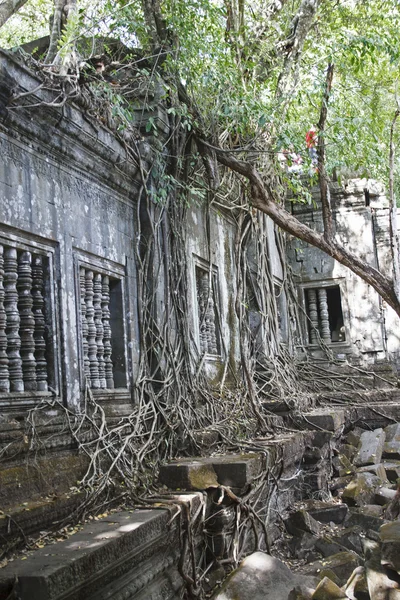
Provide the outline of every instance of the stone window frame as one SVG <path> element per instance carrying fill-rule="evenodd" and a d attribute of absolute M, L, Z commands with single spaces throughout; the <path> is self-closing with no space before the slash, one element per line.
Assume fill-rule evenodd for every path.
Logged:
<path fill-rule="evenodd" d="M 324 289 L 338 287 L 340 291 L 342 315 L 343 315 L 343 324 L 345 328 L 345 340 L 341 341 L 325 341 L 326 344 L 334 348 L 348 348 L 351 346 L 350 337 L 350 312 L 347 297 L 347 282 L 345 278 L 330 278 L 332 279 L 315 280 L 302 283 L 299 287 L 300 289 L 300 299 L 304 317 L 302 318 L 303 332 L 303 338 L 307 347 L 313 348 L 317 348 L 321 345 L 318 343 L 312 343 L 310 339 L 306 294 L 306 290 L 313 289 Z"/>
<path fill-rule="evenodd" d="M 18 251 L 24 251 L 47 258 L 46 271 L 44 277 L 44 286 L 47 299 L 44 305 L 47 344 L 46 351 L 48 361 L 47 370 L 47 390 L 35 390 L 0 392 L 0 409 L 29 409 L 35 407 L 43 398 L 61 398 L 61 386 L 62 382 L 61 365 L 61 331 L 59 317 L 58 289 L 55 274 L 59 267 L 58 243 L 24 231 L 18 232 L 2 224 L 0 232 L 0 245 L 14 248 Z"/>
<path fill-rule="evenodd" d="M 91 392 L 95 395 L 97 399 L 109 399 L 117 397 L 122 399 L 126 398 L 130 398 L 130 368 L 128 348 L 128 315 L 126 283 L 127 274 L 125 265 L 87 253 L 81 250 L 75 250 L 74 255 L 75 277 L 77 330 L 78 338 L 79 376 L 80 389 L 83 393 L 85 389 L 85 374 L 82 327 L 81 312 L 81 300 L 80 269 L 84 268 L 109 277 L 120 282 L 120 304 L 122 311 L 121 327 L 123 331 L 122 340 L 122 353 L 124 364 L 124 381 L 125 385 L 119 385 L 112 388 L 91 388 Z"/>
<path fill-rule="evenodd" d="M 198 299 L 197 288 L 197 269 L 201 269 L 209 273 L 210 269 L 210 262 L 193 253 L 193 291 L 194 321 L 194 329 L 196 345 L 201 356 L 203 356 L 208 360 L 212 361 L 214 360 L 219 361 L 224 359 L 222 334 L 220 290 L 219 270 L 217 265 L 211 264 L 213 287 L 213 300 L 216 305 L 217 318 L 215 320 L 217 344 L 217 353 L 201 353 L 200 331 L 199 327 L 200 323 L 200 319 Z"/>

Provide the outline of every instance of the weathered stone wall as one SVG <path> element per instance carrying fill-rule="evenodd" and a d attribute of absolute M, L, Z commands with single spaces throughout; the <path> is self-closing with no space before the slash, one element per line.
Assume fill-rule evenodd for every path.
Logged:
<path fill-rule="evenodd" d="M 337 358 L 347 357 L 369 364 L 389 358 L 396 361 L 399 354 L 398 336 L 396 332 L 399 322 L 392 309 L 384 304 L 376 292 L 348 269 L 317 249 L 293 238 L 289 245 L 288 259 L 297 277 L 299 300 L 304 310 L 304 314 L 310 316 L 310 298 L 308 290 L 316 290 L 315 305 L 319 302 L 318 289 L 331 289 L 337 286 L 340 290 L 341 307 L 343 316 L 343 328 L 334 341 L 328 338 L 328 344 Z M 390 262 L 388 246 L 388 204 L 382 187 L 375 182 L 357 179 L 348 181 L 347 185 L 343 187 L 336 183 L 331 185 L 331 192 L 335 226 L 338 239 L 349 251 L 353 252 L 368 263 L 386 272 L 390 272 Z M 312 205 L 292 204 L 292 212 L 308 225 L 320 232 L 323 230 L 322 217 L 318 191 L 315 187 L 313 191 L 313 200 Z M 312 339 L 308 319 L 304 315 L 303 322 L 303 339 L 312 355 L 319 356 L 317 340 Z M 321 319 L 320 311 L 317 318 Z"/>
<path fill-rule="evenodd" d="M 114 373 L 113 390 L 101 385 L 97 386 L 103 395 L 127 401 L 138 354 L 136 314 L 136 278 L 133 242 L 136 232 L 134 206 L 136 186 L 135 172 L 123 173 L 116 164 L 124 161 L 124 149 L 105 129 L 93 127 L 74 107 L 65 107 L 60 111 L 43 107 L 36 109 L 22 108 L 6 109 L 12 83 L 20 89 L 34 89 L 36 82 L 30 74 L 3 56 L 0 77 L 2 81 L 0 146 L 3 161 L 0 166 L 0 215 L 2 243 L 21 249 L 26 248 L 33 254 L 37 247 L 48 256 L 48 278 L 46 284 L 46 301 L 51 323 L 47 322 L 47 345 L 53 348 L 54 356 L 48 393 L 62 397 L 71 408 L 79 404 L 84 383 L 82 375 L 84 367 L 80 307 L 80 300 L 84 294 L 80 288 L 80 268 L 93 279 L 109 285 L 108 294 L 113 294 L 112 286 L 120 288 L 107 303 L 112 314 L 107 318 L 118 321 L 116 328 L 124 340 L 120 345 L 118 374 Z M 25 392 L 19 399 L 20 406 L 37 403 L 39 392 Z M 101 312 L 104 307 L 104 288 L 98 291 Z"/>
<path fill-rule="evenodd" d="M 212 209 L 208 215 L 204 207 L 194 205 L 188 210 L 187 236 L 189 304 L 189 308 L 193 322 L 193 336 L 197 347 L 199 360 L 204 351 L 204 346 L 201 342 L 202 333 L 201 312 L 199 295 L 202 278 L 208 281 L 210 264 L 213 276 L 213 301 L 216 309 L 214 321 L 216 341 L 216 345 L 213 350 L 211 345 L 205 356 L 204 366 L 209 377 L 217 383 L 223 374 L 226 363 L 230 362 L 232 368 L 236 370 L 240 358 L 238 341 L 239 337 L 238 324 L 235 308 L 235 303 L 237 286 L 236 275 L 235 245 L 236 227 L 235 222 L 227 215 Z M 208 290 L 208 284 L 204 286 L 206 295 Z"/>

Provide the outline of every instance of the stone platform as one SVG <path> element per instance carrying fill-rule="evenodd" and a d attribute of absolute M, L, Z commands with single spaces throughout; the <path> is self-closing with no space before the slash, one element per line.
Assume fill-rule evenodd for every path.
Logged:
<path fill-rule="evenodd" d="M 120 512 L 86 524 L 83 529 L 68 539 L 32 552 L 26 559 L 16 559 L 0 571 L 0 600 L 6 600 L 13 586 L 16 596 L 22 600 L 104 600 L 111 598 L 115 600 L 131 599 L 140 600 L 178 600 L 182 581 L 176 567 L 179 555 L 179 541 L 177 527 L 171 520 L 171 511 L 164 509 L 139 510 Z"/>

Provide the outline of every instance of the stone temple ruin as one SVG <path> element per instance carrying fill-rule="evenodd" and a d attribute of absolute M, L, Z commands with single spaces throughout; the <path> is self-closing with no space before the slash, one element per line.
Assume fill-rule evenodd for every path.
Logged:
<path fill-rule="evenodd" d="M 394 598 L 400 596 L 396 481 L 400 474 L 400 441 L 397 379 L 400 351 L 398 319 L 371 288 L 323 253 L 291 238 L 284 254 L 272 223 L 264 218 L 259 225 L 270 270 L 268 304 L 263 308 L 254 288 L 244 308 L 235 291 L 241 286 L 237 242 L 241 232 L 237 217 L 221 205 L 193 201 L 185 211 L 181 239 L 155 201 L 146 205 L 138 201 L 143 189 L 143 169 L 155 168 L 154 144 L 142 127 L 149 114 L 139 105 L 137 117 L 141 163 L 130 160 L 127 145 L 98 120 L 89 117 L 79 104 L 51 105 L 51 92 L 42 90 L 16 109 L 11 107 L 13 96 L 38 88 L 37 76 L 8 53 L 0 52 L 0 406 L 0 528 L 1 540 L 0 599 L 45 600 L 101 599 L 176 600 L 183 597 L 246 598 L 298 598 Z M 245 308 L 261 415 L 268 427 L 263 434 L 248 438 L 233 452 L 214 452 L 224 440 L 216 423 L 193 433 L 193 440 L 183 431 L 175 457 L 167 449 L 156 479 L 159 490 L 131 507 L 117 503 L 128 482 L 114 483 L 113 493 L 104 489 L 81 520 L 86 491 L 79 487 L 90 468 L 92 490 L 104 474 L 89 451 L 100 434 L 121 453 L 127 452 L 126 440 L 150 431 L 157 417 L 147 412 L 144 426 L 128 419 L 144 396 L 135 396 L 143 381 L 143 358 L 146 354 L 160 399 L 170 384 L 161 373 L 181 344 L 180 327 L 185 328 L 191 360 L 185 374 L 203 374 L 218 403 L 225 403 L 241 376 L 243 344 L 239 313 Z M 370 263 L 390 270 L 387 245 L 388 208 L 384 192 L 375 182 L 350 179 L 344 187 L 334 182 L 332 192 L 337 234 Z M 311 399 L 300 412 L 293 403 L 273 395 L 263 343 L 276 353 L 281 346 L 295 359 L 305 382 L 298 397 Z M 307 223 L 321 229 L 318 193 L 311 205 L 292 203 L 291 210 Z M 169 133 L 168 115 L 155 97 L 151 110 L 161 136 Z M 250 236 L 248 278 L 257 280 L 257 238 Z M 182 297 L 171 287 L 173 269 L 188 282 Z M 274 305 L 278 316 L 275 330 L 267 328 L 261 315 Z M 218 592 L 218 583 L 253 550 L 264 551 L 252 554 Z M 159 243 L 144 262 L 156 221 Z M 178 247 L 184 262 L 175 264 L 171 258 L 174 244 Z M 286 284 L 290 268 L 295 310 Z M 87 407 L 89 419 L 80 422 L 78 417 Z M 170 346 L 156 342 L 168 338 Z M 177 431 L 184 426 L 185 411 Z"/>

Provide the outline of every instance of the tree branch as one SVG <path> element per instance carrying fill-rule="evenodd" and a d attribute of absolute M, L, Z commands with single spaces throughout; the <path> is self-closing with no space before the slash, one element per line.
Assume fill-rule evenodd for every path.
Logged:
<path fill-rule="evenodd" d="M 219 162 L 249 180 L 250 186 L 252 206 L 267 214 L 280 228 L 293 236 L 318 248 L 348 268 L 374 288 L 378 293 L 396 312 L 400 317 L 400 305 L 394 289 L 392 280 L 367 263 L 351 253 L 339 244 L 326 238 L 297 219 L 282 206 L 273 189 L 268 186 L 254 166 L 246 161 L 240 160 L 233 156 L 216 150 L 216 155 Z"/>
<path fill-rule="evenodd" d="M 26 4 L 27 0 L 6 0 L 0 4 L 0 27 L 2 27 L 8 19 L 12 16 L 25 4 Z"/>
<path fill-rule="evenodd" d="M 76 0 L 54 0 L 54 9 L 51 29 L 49 46 L 45 61 L 46 63 L 50 64 L 54 62 L 58 53 L 58 46 L 62 32 L 66 25 L 69 16 L 76 6 Z"/>

